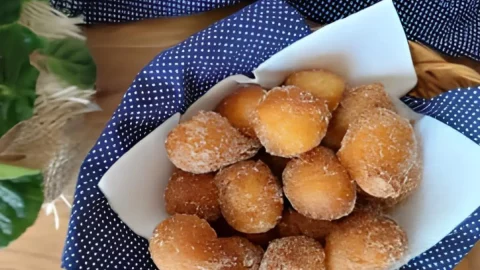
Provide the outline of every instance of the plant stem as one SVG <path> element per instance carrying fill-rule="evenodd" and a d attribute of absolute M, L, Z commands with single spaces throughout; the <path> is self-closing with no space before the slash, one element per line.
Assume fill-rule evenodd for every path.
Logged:
<path fill-rule="evenodd" d="M 28 1 L 23 4 L 22 11 L 20 18 L 19 23 L 29 28 L 38 35 L 51 39 L 58 39 L 70 37 L 77 39 L 86 40 L 77 24 L 83 23 L 82 18 L 70 18 L 51 7 L 48 2 L 38 1 Z"/>

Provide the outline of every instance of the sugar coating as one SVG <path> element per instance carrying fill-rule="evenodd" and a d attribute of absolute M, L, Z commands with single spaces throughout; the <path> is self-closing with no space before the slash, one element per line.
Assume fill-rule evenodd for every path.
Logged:
<path fill-rule="evenodd" d="M 343 219 L 327 237 L 325 249 L 327 269 L 332 270 L 357 270 L 390 269 L 404 258 L 407 250 L 407 240 L 406 235 L 395 222 L 387 218 L 373 213 L 365 212 L 358 212 Z"/>
<path fill-rule="evenodd" d="M 422 181 L 423 169 L 423 162 L 422 157 L 418 149 L 417 160 L 413 165 L 406 173 L 403 179 L 399 196 L 395 198 L 378 198 L 370 196 L 367 194 L 362 195 L 362 207 L 373 209 L 377 211 L 383 212 L 387 212 L 394 207 L 405 201 L 418 187 Z"/>
<path fill-rule="evenodd" d="M 293 157 L 310 150 L 319 145 L 321 140 L 325 135 L 331 114 L 325 100 L 317 98 L 310 93 L 294 86 L 275 87 L 268 92 L 265 97 L 257 107 L 254 114 L 254 126 L 257 136 L 267 152 L 275 156 L 288 157 Z"/>
<path fill-rule="evenodd" d="M 330 221 L 320 220 L 315 220 L 304 216 L 294 210 L 290 208 L 285 211 L 280 222 L 277 226 L 278 231 L 281 237 L 294 236 L 304 235 L 313 238 L 318 241 L 323 241 L 326 236 L 331 232 L 334 227 L 334 223 Z"/>
<path fill-rule="evenodd" d="M 223 270 L 258 269 L 263 252 L 259 247 L 252 244 L 247 240 L 239 237 L 229 238 L 217 238 L 215 232 L 206 221 L 193 215 L 174 215 L 158 225 L 150 242 L 149 248 L 153 260 L 160 269 L 168 270 L 170 269 L 179 270 L 202 269 Z"/>
<path fill-rule="evenodd" d="M 277 156 L 274 156 L 266 152 L 264 148 L 262 148 L 254 158 L 258 159 L 265 163 L 271 170 L 274 175 L 279 179 L 281 179 L 283 171 L 285 168 L 290 159 L 288 158 L 281 157 Z"/>
<path fill-rule="evenodd" d="M 231 269 L 236 269 L 240 270 L 247 269 L 259 269 L 260 263 L 262 259 L 264 253 L 262 248 L 253 244 L 245 238 L 236 236 L 237 237 L 223 238 L 219 238 L 218 242 L 221 248 L 223 255 L 226 260 L 230 261 L 230 265 L 226 267 L 222 268 L 222 270 Z"/>
<path fill-rule="evenodd" d="M 356 189 L 355 184 L 348 174 L 346 170 L 340 163 L 332 150 L 324 147 L 320 146 L 291 160 L 287 165 L 283 173 L 283 190 L 295 210 L 307 217 L 319 220 L 334 220 L 345 216 L 352 212 L 355 205 L 356 197 Z"/>
<path fill-rule="evenodd" d="M 229 225 L 227 221 L 222 217 L 215 221 L 210 224 L 214 229 L 219 237 L 225 237 L 240 236 L 245 238 L 252 243 L 266 249 L 270 241 L 271 241 L 279 237 L 276 227 L 266 232 L 262 233 L 242 233 L 237 231 Z"/>
<path fill-rule="evenodd" d="M 422 160 L 418 160 L 407 172 L 403 178 L 403 183 L 399 192 L 399 196 L 395 198 L 386 198 L 382 200 L 383 205 L 384 203 L 384 208 L 388 209 L 393 207 L 404 201 L 407 198 L 417 189 L 420 184 L 422 180 L 423 170 L 423 164 Z"/>
<path fill-rule="evenodd" d="M 346 86 L 345 80 L 341 77 L 327 70 L 319 69 L 314 69 L 312 70 L 307 70 L 295 72 L 288 76 L 285 82 L 286 85 L 294 85 L 311 93 L 315 96 L 326 100 L 330 111 L 334 111 L 337 107 L 341 99 Z"/>
<path fill-rule="evenodd" d="M 223 99 L 219 104 L 215 110 L 221 115 L 227 118 L 231 125 L 239 130 L 243 134 L 252 138 L 256 138 L 256 136 L 253 125 L 253 113 L 256 107 L 264 97 L 266 91 L 257 85 L 244 85 Z"/>
<path fill-rule="evenodd" d="M 260 147 L 259 143 L 254 139 L 248 138 L 243 135 L 236 129 L 229 124 L 228 120 L 217 113 L 201 111 L 190 120 L 180 124 L 171 131 L 168 136 L 165 143 L 168 156 L 175 166 L 185 171 L 198 174 L 212 172 L 241 160 L 248 159 L 255 155 Z"/>
<path fill-rule="evenodd" d="M 165 205 L 167 213 L 171 215 L 176 214 L 185 214 L 196 215 L 209 221 L 213 221 L 219 218 L 221 214 L 220 207 L 218 200 L 218 190 L 214 181 L 214 173 L 204 174 L 194 174 L 175 169 L 171 177 L 164 193 Z"/>
<path fill-rule="evenodd" d="M 248 234 L 244 233 L 241 235 L 251 242 L 262 247 L 263 248 L 267 248 L 269 243 L 273 240 L 278 238 L 279 236 L 277 229 L 276 230 L 277 227 L 274 228 L 264 233 Z"/>
<path fill-rule="evenodd" d="M 321 244 L 311 238 L 304 236 L 291 236 L 293 237 L 288 237 L 277 239 L 271 242 L 265 253 L 260 266 L 260 270 L 296 269 L 301 270 L 299 269 L 311 270 L 309 269 L 321 270 L 325 270 L 325 254 Z"/>
<path fill-rule="evenodd" d="M 351 176 L 363 191 L 375 197 L 386 198 L 390 197 L 395 198 L 399 196 L 407 173 L 416 163 L 418 151 L 417 144 L 413 128 L 409 121 L 388 109 L 380 108 L 375 108 L 367 111 L 351 124 L 342 142 L 342 146 L 337 155 Z"/>
<path fill-rule="evenodd" d="M 375 108 L 385 108 L 393 111 L 395 110 L 394 106 L 385 90 L 383 85 L 379 83 L 372 84 L 364 85 L 351 89 L 347 89 L 344 93 L 343 97 L 337 109 L 333 113 L 331 121 L 324 139 L 323 139 L 322 144 L 334 150 L 338 150 L 341 146 L 341 142 L 350 124 L 356 121 L 357 118 L 370 109 Z"/>
<path fill-rule="evenodd" d="M 281 187 L 267 166 L 261 161 L 242 161 L 221 170 L 215 177 L 215 182 L 219 190 L 219 200 L 222 213 L 226 221 L 236 230 L 245 233 L 261 233 L 266 232 L 271 229 L 277 224 L 281 217 L 283 208 L 283 199 Z"/>
<path fill-rule="evenodd" d="M 158 267 L 165 270 L 172 269 L 184 270 L 191 269 L 195 267 L 199 269 L 213 269 L 212 267 L 218 264 L 217 248 L 214 242 L 216 239 L 216 233 L 205 220 L 192 215 L 174 215 L 158 225 L 150 242 L 149 249 L 153 260 Z"/>

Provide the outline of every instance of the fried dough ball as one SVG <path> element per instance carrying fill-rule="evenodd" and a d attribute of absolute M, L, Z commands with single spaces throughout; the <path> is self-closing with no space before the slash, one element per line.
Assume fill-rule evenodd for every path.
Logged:
<path fill-rule="evenodd" d="M 304 236 L 291 236 L 293 237 L 288 237 L 277 239 L 271 242 L 265 253 L 260 266 L 260 270 L 297 269 L 306 269 L 325 270 L 325 253 L 320 243 L 311 238 Z"/>
<path fill-rule="evenodd" d="M 402 185 L 406 174 L 413 165 L 417 159 L 417 143 L 413 128 L 408 120 L 387 109 L 381 108 L 376 108 L 368 111 L 351 124 L 342 142 L 342 146 L 337 154 L 341 162 L 362 190 L 375 197 L 386 198 L 390 197 L 395 198 L 399 196 L 402 189 Z"/>
<path fill-rule="evenodd" d="M 334 150 L 338 150 L 341 146 L 341 142 L 350 124 L 354 122 L 362 114 L 366 111 L 373 108 L 385 108 L 394 111 L 394 106 L 386 93 L 382 84 L 377 83 L 373 84 L 365 85 L 346 90 L 342 99 L 338 107 L 334 112 L 325 137 L 321 143 Z"/>
<path fill-rule="evenodd" d="M 281 179 L 283 171 L 285 168 L 290 159 L 282 157 L 270 155 L 263 149 L 261 149 L 258 154 L 257 158 L 264 162 L 271 170 L 274 175 L 280 179 Z"/>
<path fill-rule="evenodd" d="M 266 248 L 271 241 L 278 238 L 278 233 L 276 229 L 274 228 L 264 233 L 252 234 L 242 234 L 242 236 L 249 240 L 251 242 L 262 247 Z"/>
<path fill-rule="evenodd" d="M 408 171 L 404 177 L 402 181 L 403 183 L 401 187 L 399 196 L 395 198 L 378 198 L 370 196 L 366 194 L 361 195 L 362 199 L 363 206 L 372 209 L 376 209 L 381 212 L 385 212 L 391 209 L 395 206 L 406 200 L 418 187 L 422 179 L 423 171 L 423 162 L 420 153 L 417 157 L 417 161 L 413 165 Z"/>
<path fill-rule="evenodd" d="M 167 270 L 172 269 L 179 270 L 202 269 L 211 269 L 218 264 L 218 248 L 215 242 L 217 237 L 214 231 L 207 222 L 194 215 L 174 215 L 158 225 L 154 232 L 154 236 L 150 241 L 149 249 L 154 262 L 160 269 Z"/>
<path fill-rule="evenodd" d="M 330 221 L 320 220 L 315 220 L 304 216 L 292 209 L 287 209 L 284 213 L 282 218 L 279 224 L 277 225 L 278 231 L 281 237 L 294 236 L 304 235 L 313 238 L 318 241 L 323 241 L 333 228 L 334 224 Z"/>
<path fill-rule="evenodd" d="M 245 135 L 249 137 L 256 138 L 256 135 L 253 126 L 253 120 L 252 115 L 256 107 L 264 97 L 266 91 L 257 85 L 249 85 L 240 88 L 222 100 L 216 109 L 218 113 L 227 118 L 231 125 L 236 128 Z"/>
<path fill-rule="evenodd" d="M 274 228 L 280 219 L 283 209 L 283 198 L 281 188 L 279 184 L 267 166 L 262 161 L 242 161 L 221 170 L 215 177 L 215 182 L 219 190 L 219 200 L 222 213 L 226 221 L 236 230 L 245 233 L 262 233 Z"/>
<path fill-rule="evenodd" d="M 185 171 L 197 174 L 212 172 L 241 160 L 247 159 L 253 157 L 260 147 L 256 140 L 244 136 L 236 129 L 230 125 L 227 119 L 214 112 L 205 112 L 201 111 L 190 120 L 180 124 L 171 131 L 168 136 L 165 144 L 168 156 L 175 166 Z"/>
<path fill-rule="evenodd" d="M 165 270 L 222 269 L 237 270 L 258 269 L 263 252 L 260 247 L 255 246 L 246 239 L 238 237 L 217 239 L 215 232 L 205 220 L 193 215 L 179 215 L 177 214 L 165 220 L 157 226 L 154 232 L 154 236 L 150 241 L 149 249 L 154 262 L 160 269 Z"/>
<path fill-rule="evenodd" d="M 404 178 L 403 183 L 399 193 L 400 193 L 398 197 L 394 198 L 386 198 L 382 200 L 385 209 L 389 209 L 403 201 L 411 195 L 418 187 L 422 179 L 423 173 L 423 164 L 421 160 L 411 166 Z"/>
<path fill-rule="evenodd" d="M 386 211 L 382 202 L 385 199 L 373 197 L 364 192 L 359 188 L 357 191 L 357 201 L 355 207 L 354 212 L 369 212 L 379 214 L 379 215 L 383 215 Z"/>
<path fill-rule="evenodd" d="M 193 174 L 176 169 L 172 175 L 169 181 L 164 194 L 166 212 L 171 215 L 176 214 L 185 214 L 196 215 L 209 221 L 213 221 L 219 218 L 221 214 L 218 198 L 218 190 L 214 181 L 214 173 L 204 174 Z"/>
<path fill-rule="evenodd" d="M 219 238 L 218 241 L 222 251 L 225 255 L 226 260 L 230 262 L 229 264 L 225 264 L 221 269 L 224 270 L 228 270 L 259 269 L 260 263 L 262 259 L 264 253 L 262 248 L 253 244 L 246 239 L 242 237 L 232 237 L 228 238 Z"/>
<path fill-rule="evenodd" d="M 287 157 L 292 157 L 310 150 L 319 145 L 320 141 L 325 135 L 331 115 L 326 104 L 325 100 L 314 97 L 312 94 L 294 86 L 288 86 L 286 87 L 277 87 L 269 91 L 261 103 L 257 106 L 254 116 L 254 125 L 255 131 L 260 141 L 268 153 L 276 156 Z"/>
<path fill-rule="evenodd" d="M 227 237 L 238 236 L 240 232 L 238 232 L 230 226 L 223 216 L 220 216 L 220 218 L 210 223 L 210 224 L 217 234 L 218 237 L 222 237 L 223 238 Z"/>
<path fill-rule="evenodd" d="M 356 195 L 356 187 L 354 183 L 350 178 L 346 170 L 340 163 L 332 150 L 320 146 L 290 161 L 283 173 L 283 188 L 286 196 L 296 211 L 305 216 L 313 219 L 322 220 L 335 220 L 347 215 L 352 211 L 355 205 Z"/>
<path fill-rule="evenodd" d="M 269 242 L 277 238 L 278 238 L 278 233 L 275 228 L 263 233 L 250 234 L 246 233 L 242 233 L 237 231 L 230 226 L 223 217 L 222 217 L 217 220 L 211 223 L 211 225 L 214 229 L 219 237 L 225 237 L 240 236 L 245 238 L 254 244 L 266 248 Z"/>
<path fill-rule="evenodd" d="M 286 80 L 285 85 L 293 85 L 310 92 L 315 96 L 326 100 L 330 111 L 334 111 L 337 107 L 342 97 L 344 91 L 346 87 L 346 84 L 343 78 L 331 72 L 326 70 L 321 69 L 319 70 L 308 70 L 296 72 L 292 73 Z"/>
<path fill-rule="evenodd" d="M 327 236 L 325 249 L 327 270 L 355 270 L 392 269 L 395 265 L 399 264 L 406 253 L 407 247 L 407 239 L 406 235 L 398 225 L 393 221 L 385 217 L 380 216 L 373 213 L 363 212 L 358 212 L 347 217 L 339 223 L 337 227 Z"/>

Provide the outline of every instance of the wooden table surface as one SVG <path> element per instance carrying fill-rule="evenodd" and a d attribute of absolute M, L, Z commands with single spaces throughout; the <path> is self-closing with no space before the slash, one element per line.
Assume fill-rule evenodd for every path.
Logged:
<path fill-rule="evenodd" d="M 98 136 L 135 76 L 143 66 L 147 64 L 153 57 L 163 50 L 180 42 L 192 34 L 206 27 L 212 23 L 238 10 L 239 6 L 236 6 L 193 16 L 185 17 L 157 19 L 118 25 L 105 25 L 85 28 L 88 39 L 88 43 L 98 67 L 98 86 L 97 103 L 102 107 L 103 111 L 87 115 L 87 121 L 91 132 L 92 140 Z M 22 237 L 8 247 L 0 252 L 0 270 L 55 270 L 60 269 L 60 260 L 67 229 L 69 214 L 69 208 L 59 203 L 60 226 L 59 230 L 55 230 L 53 217 L 41 212 L 38 220 Z M 480 243 L 473 250 L 455 270 L 480 270 Z"/>

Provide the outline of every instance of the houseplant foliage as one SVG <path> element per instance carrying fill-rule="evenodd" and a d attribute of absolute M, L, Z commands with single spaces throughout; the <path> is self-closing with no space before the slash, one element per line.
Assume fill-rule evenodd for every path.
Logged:
<path fill-rule="evenodd" d="M 44 118 L 42 114 L 64 115 L 62 121 L 67 121 L 68 116 L 77 113 L 70 108 L 66 114 L 56 108 L 66 108 L 70 103 L 78 101 L 83 104 L 89 103 L 88 97 L 92 95 L 96 72 L 95 65 L 86 46 L 80 28 L 76 25 L 82 20 L 69 18 L 50 7 L 47 1 L 39 0 L 1 0 L 0 6 L 0 138 L 6 135 L 21 122 Z M 0 248 L 4 247 L 20 236 L 26 229 L 34 223 L 44 202 L 43 167 L 26 167 L 16 166 L 14 161 L 22 159 L 21 155 L 0 155 Z M 50 83 L 38 84 L 41 77 L 47 78 Z M 5 146 L 0 143 L 0 153 Z M 64 107 L 58 105 L 70 102 Z M 56 107 L 48 109 L 53 103 Z M 53 101 L 47 104 L 43 100 Z"/>

